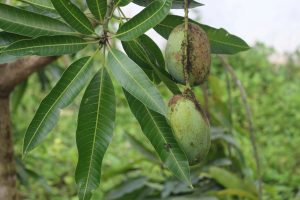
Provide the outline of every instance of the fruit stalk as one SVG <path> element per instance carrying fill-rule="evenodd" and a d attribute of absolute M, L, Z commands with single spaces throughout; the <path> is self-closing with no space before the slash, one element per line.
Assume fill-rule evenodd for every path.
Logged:
<path fill-rule="evenodd" d="M 185 45 L 183 57 L 184 73 L 185 84 L 187 88 L 190 88 L 188 67 L 189 63 L 189 29 L 189 19 L 188 15 L 189 9 L 188 11 L 189 4 L 189 0 L 185 0 L 185 8 L 184 6 L 185 14 L 185 33 Z"/>

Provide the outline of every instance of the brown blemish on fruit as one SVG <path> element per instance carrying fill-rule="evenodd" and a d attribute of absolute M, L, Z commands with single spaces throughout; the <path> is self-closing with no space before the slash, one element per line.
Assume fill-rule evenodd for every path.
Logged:
<path fill-rule="evenodd" d="M 182 95 L 176 95 L 172 97 L 169 101 L 168 105 L 169 107 L 175 104 L 176 104 L 176 102 L 182 98 Z"/>

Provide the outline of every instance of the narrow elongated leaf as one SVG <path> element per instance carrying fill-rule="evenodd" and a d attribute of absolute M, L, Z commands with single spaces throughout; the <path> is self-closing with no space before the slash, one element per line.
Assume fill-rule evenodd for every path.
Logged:
<path fill-rule="evenodd" d="M 1 54 L 1 51 L 7 47 L 10 44 L 14 42 L 26 39 L 28 39 L 28 37 L 19 35 L 18 34 L 10 33 L 2 31 L 1 33 L 0 31 L 0 64 L 11 62 L 19 58 L 17 57 L 19 56 L 15 56 L 6 54 Z"/>
<path fill-rule="evenodd" d="M 2 31 L 1 33 L 0 31 L 0 50 L 6 47 L 11 43 L 21 40 L 28 39 L 28 37 L 26 37 L 16 34 L 6 32 Z"/>
<path fill-rule="evenodd" d="M 184 0 L 173 0 L 172 9 L 183 9 L 184 7 Z M 153 0 L 133 0 L 134 3 L 141 6 L 145 7 L 152 3 Z M 190 8 L 194 8 L 199 6 L 203 6 L 204 5 L 196 1 L 190 0 L 189 7 Z"/>
<path fill-rule="evenodd" d="M 100 184 L 102 160 L 110 142 L 112 137 L 115 120 L 116 104 L 116 99 L 112 82 L 105 68 L 102 68 L 94 77 L 87 88 L 81 102 L 78 118 L 78 125 L 76 135 L 76 139 L 79 156 L 75 177 L 77 185 L 79 186 L 79 198 L 82 200 L 87 200 L 91 198 L 92 193 Z"/>
<path fill-rule="evenodd" d="M 117 32 L 116 37 L 123 41 L 128 41 L 138 37 L 161 22 L 168 14 L 172 5 L 172 0 L 164 0 L 160 1 L 154 1 L 150 5 L 123 25 L 121 26 Z"/>
<path fill-rule="evenodd" d="M 207 34 L 211 45 L 211 52 L 215 54 L 233 54 L 238 53 L 238 52 L 247 50 L 250 48 L 247 43 L 240 38 L 229 33 L 225 30 L 221 28 L 222 29 L 218 29 L 202 24 L 200 24 L 192 20 L 189 20 L 192 22 L 197 24 L 206 31 Z M 170 15 L 168 15 L 160 24 L 153 28 L 157 32 L 167 40 L 169 36 L 173 29 L 178 25 L 183 23 L 184 18 L 180 16 Z"/>
<path fill-rule="evenodd" d="M 50 10 L 54 10 L 54 8 L 51 2 L 51 0 L 19 0 L 21 1 L 37 7 L 44 9 Z"/>
<path fill-rule="evenodd" d="M 172 130 L 167 121 L 165 117 L 155 112 L 150 110 L 134 97 L 124 90 L 125 95 L 129 105 L 132 112 L 135 116 L 139 123 L 145 136 L 147 137 L 155 149 L 163 163 L 171 170 L 176 177 L 190 185 L 191 185 L 190 178 L 189 164 L 185 155 L 178 145 L 173 135 Z"/>
<path fill-rule="evenodd" d="M 64 35 L 75 34 L 74 30 L 69 27 L 65 24 L 58 20 L 45 16 L 31 12 L 20 9 L 4 4 L 0 4 L 0 29 L 9 32 L 22 35 L 31 37 L 35 37 L 45 35 Z"/>
<path fill-rule="evenodd" d="M 101 22 L 103 21 L 106 14 L 107 6 L 107 0 L 86 0 L 87 4 L 88 7 L 92 14 Z"/>
<path fill-rule="evenodd" d="M 165 116 L 167 115 L 167 109 L 161 96 L 158 91 L 152 83 L 147 76 L 142 70 L 142 69 L 123 53 L 116 49 L 109 49 L 108 60 L 108 65 L 112 72 L 115 77 L 123 87 L 125 89 L 136 98 L 140 100 L 144 104 L 151 109 Z"/>
<path fill-rule="evenodd" d="M 76 30 L 81 33 L 86 34 L 93 34 L 94 32 L 93 26 L 89 20 L 82 11 L 69 0 L 51 0 L 52 3 L 55 8 L 65 21 L 70 25 Z"/>
<path fill-rule="evenodd" d="M 88 80 L 92 71 L 91 62 L 93 57 L 84 57 L 74 62 L 64 73 L 61 78 L 55 86 L 51 91 L 45 98 L 41 103 L 37 111 L 26 132 L 24 139 L 23 154 L 27 153 L 36 147 L 46 137 L 56 124 L 58 120 L 60 110 L 70 104 L 73 99 L 77 96 Z"/>
<path fill-rule="evenodd" d="M 154 73 L 159 79 L 163 81 L 170 90 L 172 92 L 179 95 L 180 91 L 178 87 L 171 79 L 168 74 L 165 70 L 165 62 L 162 54 L 161 51 L 154 41 L 146 35 L 143 35 L 138 38 L 134 39 L 130 41 L 123 41 L 122 44 L 125 51 L 129 57 L 141 67 L 144 69 L 151 69 L 152 73 Z"/>
<path fill-rule="evenodd" d="M 52 56 L 57 55 L 70 54 L 75 53 L 87 46 L 88 43 L 84 40 L 78 37 L 74 36 L 43 36 L 33 39 L 26 40 L 22 40 L 14 43 L 9 46 L 1 51 L 1 54 L 7 54 L 17 56 L 35 55 L 44 56 Z"/>
<path fill-rule="evenodd" d="M 165 63 L 163 55 L 160 49 L 151 38 L 144 34 L 139 37 L 130 41 L 122 41 L 122 44 L 124 49 L 129 57 L 142 67 L 146 67 L 150 63 L 154 64 L 156 67 L 161 68 L 165 68 Z M 147 67 L 151 69 L 152 67 L 149 66 Z"/>

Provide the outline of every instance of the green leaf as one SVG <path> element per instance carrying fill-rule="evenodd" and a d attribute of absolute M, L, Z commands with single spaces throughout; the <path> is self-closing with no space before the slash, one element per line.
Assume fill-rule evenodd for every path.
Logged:
<path fill-rule="evenodd" d="M 101 22 L 103 21 L 106 14 L 107 6 L 107 0 L 86 0 L 87 4 L 88 7 L 92 14 Z"/>
<path fill-rule="evenodd" d="M 65 107 L 69 105 L 71 102 L 78 94 L 85 85 L 89 78 L 92 71 L 91 62 L 93 57 L 84 57 L 74 62 L 64 73 L 61 78 L 55 86 L 51 91 L 45 98 L 41 103 L 37 111 L 26 132 L 24 139 L 23 154 L 27 153 L 36 147 L 46 137 L 56 124 L 58 120 L 60 110 Z"/>
<path fill-rule="evenodd" d="M 145 69 L 150 69 L 159 79 L 163 81 L 170 90 L 172 92 L 179 95 L 180 91 L 178 87 L 171 79 L 171 78 L 165 70 L 164 71 L 165 66 L 165 62 L 162 54 L 160 49 L 159 48 L 151 38 L 144 34 L 138 38 L 134 39 L 130 41 L 123 41 L 122 44 L 125 51 L 130 58 L 135 62 L 145 71 Z"/>
<path fill-rule="evenodd" d="M 173 0 L 172 9 L 184 9 L 184 0 Z M 133 0 L 134 3 L 141 6 L 146 7 L 150 4 L 151 4 L 153 0 Z M 189 8 L 194 8 L 199 6 L 203 6 L 204 5 L 196 1 L 190 1 L 189 6 Z"/>
<path fill-rule="evenodd" d="M 9 46 L 1 51 L 0 53 L 12 55 L 17 56 L 24 56 L 31 55 L 48 56 L 59 55 L 76 53 L 77 52 L 87 46 L 88 42 L 78 37 L 74 36 L 42 36 L 34 39 L 22 40 L 14 43 Z"/>
<path fill-rule="evenodd" d="M 12 33 L 10 33 L 2 31 L 1 33 L 0 31 L 0 50 L 7 47 L 9 44 L 20 40 L 27 39 L 29 38 L 27 37 L 26 37 Z"/>
<path fill-rule="evenodd" d="M 51 0 L 19 0 L 21 1 L 32 5 L 40 8 L 50 10 L 54 10 L 54 8 L 51 2 Z"/>
<path fill-rule="evenodd" d="M 108 56 L 108 65 L 112 72 L 115 77 L 123 87 L 125 89 L 136 98 L 146 105 L 146 106 L 155 111 L 167 117 L 167 109 L 162 98 L 160 94 L 144 72 L 143 73 L 142 69 L 123 53 L 119 50 L 110 48 Z"/>
<path fill-rule="evenodd" d="M 161 68 L 165 68 L 165 63 L 163 55 L 160 49 L 151 38 L 144 34 L 139 37 L 130 41 L 122 41 L 122 45 L 128 56 L 135 61 L 138 65 L 142 67 L 146 67 L 150 69 L 153 67 L 149 66 L 149 64 L 153 63 L 156 67 Z"/>
<path fill-rule="evenodd" d="M 120 7 L 128 5 L 131 1 L 132 3 L 132 0 L 116 0 L 115 2 L 115 6 L 120 6 Z"/>
<path fill-rule="evenodd" d="M 135 116 L 139 123 L 145 136 L 147 137 L 155 149 L 163 163 L 171 170 L 176 177 L 190 185 L 191 185 L 189 165 L 187 159 L 185 155 L 178 145 L 173 135 L 172 130 L 165 117 L 160 114 L 150 110 L 134 97 L 124 90 L 125 95 L 130 108 L 132 112 Z"/>
<path fill-rule="evenodd" d="M 82 11 L 69 0 L 51 0 L 52 3 L 55 8 L 64 20 L 76 30 L 81 33 L 86 34 L 93 34 L 94 32 L 93 26 L 89 20 Z"/>
<path fill-rule="evenodd" d="M 35 37 L 45 35 L 64 35 L 75 34 L 74 30 L 69 27 L 65 24 L 58 20 L 45 16 L 31 12 L 20 9 L 4 4 L 0 4 L 0 29 L 9 32 L 17 34 L 31 37 Z"/>
<path fill-rule="evenodd" d="M 222 198 L 224 196 L 240 197 L 241 199 L 245 199 L 245 198 L 247 199 L 256 200 L 258 199 L 257 196 L 256 196 L 252 194 L 248 191 L 247 190 L 233 189 L 223 189 L 225 190 L 221 190 L 213 193 L 217 194 L 216 195 L 221 197 Z"/>
<path fill-rule="evenodd" d="M 251 183 L 245 181 L 239 177 L 235 174 L 224 169 L 216 167 L 212 167 L 209 169 L 209 173 L 211 177 L 215 179 L 218 183 L 222 185 L 226 188 L 231 189 L 238 189 L 248 191 L 252 193 L 253 195 L 257 195 L 257 191 L 255 185 Z"/>
<path fill-rule="evenodd" d="M 14 42 L 26 39 L 28 39 L 28 37 L 23 36 L 16 34 L 2 31 L 1 33 L 0 31 L 0 64 L 11 62 L 16 60 L 20 57 L 16 56 L 4 54 L 1 54 L 1 51 L 7 47 L 10 44 Z"/>
<path fill-rule="evenodd" d="M 196 22 L 192 20 L 189 20 L 192 22 L 197 24 L 206 31 L 207 34 L 210 42 L 211 48 L 211 53 L 218 54 L 234 54 L 243 51 L 247 50 L 250 48 L 247 43 L 240 38 L 229 33 L 225 30 L 221 28 L 219 29 L 214 28 L 207 25 L 201 24 Z M 183 17 L 179 16 L 172 15 L 168 15 L 162 22 L 155 27 L 154 26 L 155 31 L 159 33 L 160 35 L 166 39 L 168 39 L 169 36 L 173 29 L 178 25 L 183 23 L 184 19 Z"/>
<path fill-rule="evenodd" d="M 164 0 L 162 1 L 154 1 L 151 4 L 138 14 L 132 18 L 130 20 L 120 27 L 115 36 L 119 38 L 120 40 L 124 41 L 128 41 L 138 37 L 161 22 L 168 14 L 172 5 L 172 0 Z"/>
<path fill-rule="evenodd" d="M 79 186 L 79 198 L 83 200 L 91 199 L 92 191 L 96 189 L 100 184 L 102 160 L 112 138 L 115 120 L 116 104 L 116 99 L 113 84 L 105 68 L 102 68 L 94 77 L 87 88 L 81 102 L 78 118 L 78 125 L 76 135 L 76 139 L 79 156 L 75 177 L 77 185 Z"/>

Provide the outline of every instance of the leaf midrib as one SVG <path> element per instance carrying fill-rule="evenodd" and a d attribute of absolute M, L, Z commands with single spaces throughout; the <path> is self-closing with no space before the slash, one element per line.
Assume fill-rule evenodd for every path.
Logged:
<path fill-rule="evenodd" d="M 66 6 L 64 3 L 65 2 L 63 2 L 60 0 L 59 0 L 67 11 L 74 17 L 77 21 L 89 31 L 91 32 L 89 33 L 93 33 L 95 32 L 88 27 L 79 19 L 74 15 L 73 14 Z M 72 4 L 72 6 L 76 6 L 74 5 Z"/>
<path fill-rule="evenodd" d="M 141 23 L 136 26 L 135 26 L 132 28 L 122 33 L 120 33 L 114 36 L 117 37 L 121 36 L 125 34 L 126 34 L 134 29 L 135 29 L 140 26 L 146 23 L 155 15 L 162 10 L 163 7 L 167 4 L 168 0 L 165 0 L 165 1 L 159 9 L 148 18 Z M 157 2 L 157 1 L 155 2 L 154 0 L 153 4 Z M 150 4 L 149 6 L 151 6 Z"/>
<path fill-rule="evenodd" d="M 101 75 L 100 88 L 98 100 L 97 111 L 96 124 L 94 132 L 93 143 L 92 148 L 92 152 L 90 161 L 88 171 L 88 175 L 85 187 L 83 199 L 85 199 L 85 195 L 86 195 L 87 188 L 89 181 L 91 166 L 94 154 L 95 147 L 94 149 L 96 137 L 96 133 L 98 126 L 99 114 L 100 112 L 101 98 L 103 86 L 103 81 L 104 71 L 102 71 Z"/>
<path fill-rule="evenodd" d="M 50 112 L 50 110 L 52 110 L 54 106 L 55 105 L 56 105 L 58 101 L 62 96 L 64 93 L 74 81 L 85 68 L 89 63 L 93 57 L 91 56 L 86 62 L 76 75 L 72 80 L 68 86 L 68 87 L 65 88 L 60 94 L 58 98 L 56 98 L 56 99 L 52 106 L 48 110 L 39 124 L 39 125 L 36 129 L 36 130 L 32 136 L 25 150 L 24 149 L 24 154 L 26 154 L 28 149 L 31 144 L 33 139 L 36 135 L 38 131 L 43 123 L 46 117 Z"/>
<path fill-rule="evenodd" d="M 71 43 L 57 44 L 47 45 L 33 46 L 21 48 L 17 48 L 5 51 L 2 51 L 6 53 L 9 52 L 24 50 L 34 48 L 52 47 L 52 46 L 56 47 L 61 46 L 69 46 L 78 45 L 89 44 L 89 42 L 86 42 L 82 43 Z"/>
<path fill-rule="evenodd" d="M 112 51 L 111 47 L 110 49 L 109 49 L 111 53 L 119 64 L 121 64 L 119 65 L 123 67 L 122 68 L 137 84 L 147 95 L 149 97 L 150 97 L 150 99 L 152 99 L 152 101 L 152 103 L 153 101 L 155 105 L 159 107 L 157 108 L 161 107 L 159 105 L 158 106 L 155 100 L 154 101 L 148 93 L 144 88 L 145 87 L 142 87 L 136 79 L 132 76 L 131 75 L 128 71 L 127 69 L 126 71 L 126 67 L 124 67 L 120 61 L 115 55 Z M 165 115 L 164 111 L 163 113 L 160 114 L 163 114 L 165 117 Z"/>
<path fill-rule="evenodd" d="M 22 26 L 24 26 L 28 28 L 32 28 L 42 31 L 47 31 L 51 33 L 63 33 L 74 34 L 74 32 L 66 32 L 58 30 L 52 30 L 42 27 L 45 29 L 43 29 L 39 27 L 33 26 L 29 26 L 25 24 L 18 23 L 14 21 L 10 21 L 9 18 L 5 18 L 1 17 L 3 18 L 0 17 L 0 21 L 1 19 L 7 22 Z"/>
<path fill-rule="evenodd" d="M 101 22 L 103 20 L 102 15 L 101 8 L 100 10 L 100 5 L 98 0 L 96 0 L 96 3 L 98 12 L 100 19 Z"/>
<path fill-rule="evenodd" d="M 156 122 L 153 117 L 151 113 L 147 107 L 145 107 L 154 124 L 160 135 L 163 140 L 164 140 L 165 144 L 168 144 L 167 140 L 165 138 Z M 170 148 L 170 153 L 175 161 L 177 166 L 179 167 L 181 173 L 185 178 L 188 184 L 189 183 L 190 185 L 190 181 L 185 175 L 179 164 L 179 163 L 176 158 L 173 152 L 172 148 Z"/>

